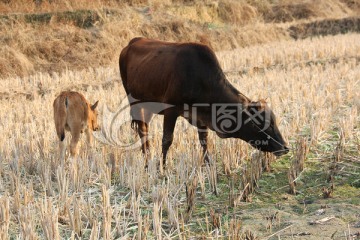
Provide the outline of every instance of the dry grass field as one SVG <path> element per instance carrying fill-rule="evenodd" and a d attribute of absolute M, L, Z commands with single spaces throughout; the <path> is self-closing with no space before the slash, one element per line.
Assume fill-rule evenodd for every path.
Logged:
<path fill-rule="evenodd" d="M 292 149 L 288 154 L 279 158 L 261 153 L 237 139 L 220 139 L 212 132 L 209 137 L 212 164 L 203 166 L 196 129 L 180 118 L 176 124 L 174 141 L 168 154 L 169 166 L 163 173 L 156 169 L 161 156 L 162 116 L 156 116 L 151 123 L 151 157 L 147 171 L 143 168 L 144 162 L 140 149 L 128 150 L 96 140 L 94 149 L 86 149 L 85 137 L 82 138 L 79 158 L 69 158 L 63 166 L 58 159 L 58 146 L 53 119 L 52 101 L 63 90 L 78 90 L 91 102 L 99 100 L 100 120 L 103 132 L 109 131 L 110 114 L 105 109 L 115 112 L 125 97 L 117 65 L 118 54 L 132 36 L 139 34 L 137 28 L 116 30 L 117 20 L 106 18 L 99 28 L 91 27 L 92 31 L 62 22 L 44 23 L 35 26 L 20 19 L 10 23 L 3 19 L 1 23 L 1 52 L 8 51 L 0 57 L 1 72 L 0 87 L 0 239 L 356 239 L 360 238 L 360 33 L 292 39 L 285 29 L 333 17 L 341 18 L 356 17 L 358 1 L 318 1 L 322 4 L 332 4 L 333 11 L 305 11 L 305 7 L 310 1 L 300 1 L 296 9 L 302 9 L 308 14 L 302 20 L 299 14 L 277 14 L 279 10 L 291 12 L 289 0 L 273 6 L 269 1 L 244 1 L 241 10 L 248 12 L 248 21 L 244 24 L 242 18 L 222 19 L 206 19 L 216 25 L 232 22 L 242 26 L 238 28 L 228 26 L 228 36 L 220 36 L 225 30 L 216 29 L 206 35 L 215 50 L 227 78 L 243 93 L 251 99 L 266 98 L 277 116 L 280 130 Z M 152 1 L 150 7 L 183 14 L 181 32 L 157 33 L 160 16 L 156 16 L 153 24 L 146 22 L 148 31 L 144 35 L 173 40 L 199 40 L 189 29 L 198 27 L 191 18 L 190 10 L 209 7 L 214 2 L 208 1 L 203 5 L 196 1 L 169 1 Z M 0 4 L 0 8 L 5 17 L 15 13 L 30 14 L 55 11 L 54 6 L 46 1 L 36 7 L 32 1 L 21 0 Z M 143 21 L 143 17 L 132 13 L 147 6 L 148 1 L 129 1 L 125 4 L 114 1 L 94 1 L 87 7 L 100 13 L 99 6 L 103 4 L 110 8 L 122 7 L 128 11 L 123 13 L 125 23 L 134 14 L 130 24 Z M 135 143 L 137 136 L 127 121 L 118 130 L 116 138 L 123 143 Z M 59 0 L 57 7 L 63 11 L 84 9 L 83 0 L 72 6 L 70 1 Z M 66 55 L 57 55 L 56 49 L 72 51 Z M 214 1 L 218 4 L 238 4 L 233 1 Z M 86 52 L 90 55 L 86 64 L 78 63 L 85 60 Z M 272 14 L 266 15 L 261 12 L 271 8 Z M 102 133 L 97 131 L 94 136 L 101 140 Z M 199 14 L 200 22 L 207 16 Z M 174 6 L 179 6 L 179 12 L 174 11 Z M 76 37 L 78 42 L 70 49 Z M 69 39 L 62 38 L 70 32 Z M 282 33 L 267 36 L 271 32 Z M 11 29 L 10 24 L 20 27 Z"/>

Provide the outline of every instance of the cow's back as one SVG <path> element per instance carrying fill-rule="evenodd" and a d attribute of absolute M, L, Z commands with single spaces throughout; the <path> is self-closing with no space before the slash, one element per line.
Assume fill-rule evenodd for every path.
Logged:
<path fill-rule="evenodd" d="M 79 122 L 83 123 L 81 124 L 85 124 L 87 123 L 88 115 L 88 103 L 84 96 L 81 94 L 77 92 L 70 92 L 67 97 L 68 101 L 68 113 L 69 111 L 68 117 L 68 121 Z"/>
<path fill-rule="evenodd" d="M 83 95 L 77 92 L 69 91 L 65 91 L 60 94 L 55 100 L 53 105 L 54 109 L 54 113 L 55 125 L 58 132 L 58 128 L 65 128 L 71 131 L 81 131 L 85 127 L 87 123 L 88 113 L 88 103 L 86 99 L 85 99 Z"/>
<path fill-rule="evenodd" d="M 129 45 L 121 52 L 119 65 L 124 87 L 127 93 L 136 99 L 144 101 L 159 102 L 163 102 L 173 104 L 177 104 L 201 102 L 209 102 L 217 98 L 214 93 L 219 93 L 227 82 L 214 53 L 210 48 L 205 45 L 196 43 L 171 43 L 145 39 L 141 38 L 137 38 L 130 41 Z"/>

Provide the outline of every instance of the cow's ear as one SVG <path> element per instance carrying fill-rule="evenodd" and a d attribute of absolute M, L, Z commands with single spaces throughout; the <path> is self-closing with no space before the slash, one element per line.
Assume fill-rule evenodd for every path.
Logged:
<path fill-rule="evenodd" d="M 264 110 L 267 104 L 266 99 L 263 99 L 259 100 L 259 105 L 262 111 L 263 110 Z"/>
<path fill-rule="evenodd" d="M 96 101 L 91 107 L 92 110 L 95 110 L 97 106 L 99 101 Z"/>
<path fill-rule="evenodd" d="M 248 106 L 250 108 L 258 110 L 256 111 L 261 111 L 265 109 L 266 105 L 267 104 L 265 100 L 261 99 L 261 100 L 254 102 L 256 101 L 252 101 Z"/>

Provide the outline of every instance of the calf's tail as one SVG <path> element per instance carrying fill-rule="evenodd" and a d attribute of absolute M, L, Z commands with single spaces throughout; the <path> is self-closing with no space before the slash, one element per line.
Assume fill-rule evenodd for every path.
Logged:
<path fill-rule="evenodd" d="M 55 124 L 57 135 L 61 141 L 63 141 L 65 137 L 65 128 L 67 116 L 67 114 L 68 100 L 66 96 L 65 99 L 61 97 L 58 97 L 54 102 L 53 106 L 54 108 L 54 116 Z"/>

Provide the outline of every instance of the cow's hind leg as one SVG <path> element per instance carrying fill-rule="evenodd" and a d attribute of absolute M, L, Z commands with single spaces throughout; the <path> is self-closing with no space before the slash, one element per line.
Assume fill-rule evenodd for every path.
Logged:
<path fill-rule="evenodd" d="M 210 159 L 209 154 L 207 148 L 207 143 L 208 131 L 207 127 L 198 127 L 198 132 L 199 140 L 203 150 L 203 156 L 204 160 L 206 163 L 210 163 Z"/>
<path fill-rule="evenodd" d="M 166 166 L 166 159 L 168 150 L 171 145 L 173 141 L 173 134 L 177 118 L 179 116 L 178 112 L 174 109 L 166 109 L 164 113 L 163 135 L 162 142 L 163 163 L 163 168 L 167 167 Z"/>
<path fill-rule="evenodd" d="M 147 168 L 148 164 L 148 160 L 150 152 L 149 151 L 150 147 L 148 131 L 149 129 L 149 123 L 151 119 L 153 114 L 145 109 L 144 108 L 132 107 L 131 111 L 132 121 L 132 128 L 137 130 L 138 134 L 140 138 L 141 142 L 142 151 L 145 157 L 145 167 Z"/>

